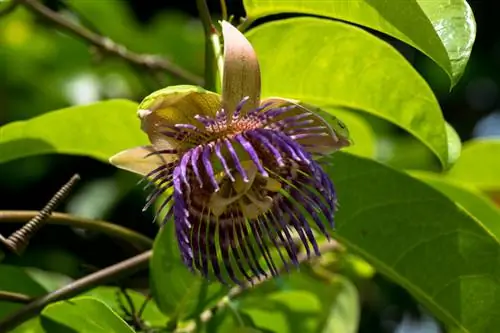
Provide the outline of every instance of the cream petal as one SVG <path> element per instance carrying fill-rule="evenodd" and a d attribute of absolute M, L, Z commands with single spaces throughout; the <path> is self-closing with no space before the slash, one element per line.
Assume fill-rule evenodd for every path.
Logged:
<path fill-rule="evenodd" d="M 174 126 L 178 124 L 189 124 L 197 126 L 201 130 L 203 129 L 202 124 L 195 119 L 196 115 L 212 117 L 221 109 L 221 97 L 217 94 L 196 86 L 191 86 L 183 85 L 181 86 L 171 86 L 153 93 L 146 97 L 139 106 L 138 115 L 141 120 L 141 127 L 143 131 L 147 133 L 152 144 L 157 150 L 172 149 L 183 149 L 183 143 L 172 138 L 161 134 L 162 131 L 167 131 L 169 126 Z"/>
<path fill-rule="evenodd" d="M 167 154 L 160 155 L 156 154 L 152 155 L 148 155 L 156 151 L 152 146 L 141 146 L 122 151 L 111 157 L 109 161 L 111 164 L 119 168 L 145 176 L 160 166 L 178 159 L 176 155 L 165 155 Z"/>
<path fill-rule="evenodd" d="M 241 112 L 243 114 L 259 105 L 261 84 L 260 70 L 258 60 L 255 52 L 250 43 L 240 31 L 228 22 L 222 20 L 221 24 L 224 41 L 224 59 L 222 97 L 223 109 L 231 116 L 237 106 L 243 98 L 248 97 L 248 100 L 243 107 Z"/>
<path fill-rule="evenodd" d="M 330 154 L 342 148 L 352 144 L 347 127 L 337 118 L 328 114 L 324 113 L 324 118 L 318 114 L 321 109 L 317 107 L 296 100 L 277 97 L 271 97 L 262 101 L 261 105 L 272 103 L 264 111 L 272 108 L 295 105 L 289 111 L 273 119 L 275 122 L 287 117 L 298 115 L 305 113 L 311 113 L 310 119 L 314 121 L 306 126 L 316 128 L 323 127 L 324 129 L 314 131 L 315 135 L 313 136 L 295 139 L 297 142 L 305 146 L 306 150 L 312 153 Z"/>

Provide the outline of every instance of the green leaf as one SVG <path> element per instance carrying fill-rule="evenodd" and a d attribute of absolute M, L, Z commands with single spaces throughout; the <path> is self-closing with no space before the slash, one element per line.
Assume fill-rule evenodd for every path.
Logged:
<path fill-rule="evenodd" d="M 54 333 L 85 332 L 100 333 L 131 333 L 135 331 L 129 326 L 115 313 L 101 301 L 88 297 L 83 297 L 70 300 L 58 302 L 50 305 L 42 311 L 42 325 L 47 332 Z"/>
<path fill-rule="evenodd" d="M 74 280 L 69 277 L 63 274 L 55 272 L 47 271 L 35 268 L 26 268 L 23 269 L 30 278 L 44 288 L 46 291 L 51 292 L 56 290 L 72 282 Z M 60 259 L 55 257 L 51 257 L 55 259 Z"/>
<path fill-rule="evenodd" d="M 123 312 L 117 300 L 121 289 L 115 287 L 101 286 L 84 293 L 82 296 L 87 296 L 95 298 L 104 303 L 113 311 L 120 314 Z M 145 322 L 147 324 L 153 326 L 165 326 L 168 321 L 168 317 L 161 313 L 153 300 L 147 302 L 141 317 Z M 134 290 L 127 289 L 126 290 L 137 312 L 147 300 L 144 295 Z M 121 295 L 122 304 L 128 309 L 131 310 L 128 303 L 123 295 Z"/>
<path fill-rule="evenodd" d="M 205 332 L 227 333 L 239 331 L 242 326 L 250 327 L 267 332 L 294 333 L 311 332 L 333 332 L 352 333 L 356 332 L 359 318 L 359 301 L 356 287 L 345 277 L 332 273 L 332 281 L 314 278 L 314 274 L 308 274 L 311 269 L 307 264 L 303 264 L 300 271 L 294 271 L 290 274 L 266 281 L 258 288 L 243 294 L 229 302 L 216 313 L 215 317 L 206 324 Z"/>
<path fill-rule="evenodd" d="M 500 235 L 500 210 L 489 198 L 474 187 L 468 186 L 436 174 L 421 172 L 411 172 L 412 175 L 422 180 L 442 193 L 465 209 L 471 215 L 477 219 L 488 229 L 495 235 Z"/>
<path fill-rule="evenodd" d="M 424 183 L 407 175 L 369 160 L 338 152 L 333 158 L 334 165 L 325 167 L 336 185 L 340 207 L 336 217 L 337 222 L 336 237 L 349 248 L 360 254 L 380 272 L 397 282 L 411 293 L 440 319 L 462 332 L 495 332 L 500 324 L 500 318 L 490 310 L 500 307 L 500 270 L 496 269 L 499 258 L 498 234 L 492 232 L 445 196 Z"/>
<path fill-rule="evenodd" d="M 409 0 L 397 5 L 384 0 L 360 0 L 355 2 L 343 1 L 312 1 L 304 0 L 292 1 L 270 0 L 243 0 L 247 14 L 247 25 L 262 17 L 282 13 L 299 13 L 310 14 L 338 19 L 367 27 L 378 31 L 398 39 L 416 48 L 436 62 L 450 77 L 452 86 L 456 85 L 466 66 L 475 37 L 475 23 L 471 10 L 465 0 L 445 0 L 421 1 Z"/>
<path fill-rule="evenodd" d="M 475 186 L 484 191 L 495 191 L 500 190 L 500 140 L 496 139 L 475 139 L 465 143 L 461 156 L 453 167 L 447 173 L 446 177 L 456 181 Z"/>
<path fill-rule="evenodd" d="M 139 129 L 140 123 L 136 116 L 137 104 L 126 100 L 111 100 L 82 106 L 75 106 L 47 113 L 29 120 L 10 123 L 0 127 L 0 162 L 6 162 L 18 158 L 36 155 L 55 153 L 87 156 L 106 161 L 110 156 L 119 151 L 136 146 L 141 143 L 147 143 L 147 136 L 134 128 Z"/>
<path fill-rule="evenodd" d="M 385 43 L 359 28 L 338 22 L 314 18 L 296 18 L 267 23 L 251 31 L 248 36 L 256 50 L 261 64 L 263 96 L 282 96 L 296 99 L 316 105 L 328 105 L 354 109 L 369 113 L 387 120 L 406 130 L 420 140 L 434 152 L 444 167 L 448 166 L 448 149 L 445 123 L 438 102 L 427 84 L 401 54 Z"/>
<path fill-rule="evenodd" d="M 358 333 L 359 316 L 360 318 L 359 299 L 358 292 L 353 283 L 344 277 L 336 276 L 334 283 L 334 288 L 336 289 L 337 293 L 330 308 L 329 316 L 326 324 L 322 331 L 324 333 L 333 333 L 337 332 L 348 333 Z"/>
<path fill-rule="evenodd" d="M 157 236 L 153 248 L 153 256 L 151 262 L 150 285 L 151 285 L 153 297 L 161 311 L 174 320 L 180 320 L 195 317 L 205 310 L 207 306 L 213 305 L 224 295 L 228 292 L 229 289 L 217 282 L 212 284 L 189 270 L 182 261 L 175 234 L 173 221 L 169 221 L 162 229 Z"/>
<path fill-rule="evenodd" d="M 417 0 L 417 2 L 430 20 L 434 28 L 446 49 L 451 66 L 452 80 L 452 86 L 458 82 L 462 75 L 465 69 L 470 56 L 475 39 L 476 33 L 476 24 L 472 10 L 466 0 L 435 0 L 431 1 L 425 0 Z"/>
<path fill-rule="evenodd" d="M 452 126 L 447 122 L 445 124 L 446 128 L 448 143 L 448 165 L 452 165 L 456 163 L 456 162 L 459 158 L 461 154 L 462 146 L 461 140 L 458 134 Z"/>
<path fill-rule="evenodd" d="M 40 322 L 40 318 L 34 318 L 32 319 L 27 321 L 13 329 L 13 330 L 9 331 L 9 333 L 47 333 L 43 328 Z"/>
<path fill-rule="evenodd" d="M 319 299 L 313 294 L 307 291 L 293 290 L 287 291 L 276 292 L 266 295 L 260 295 L 257 297 L 250 297 L 243 299 L 239 303 L 238 307 L 240 311 L 250 316 L 255 323 L 261 328 L 276 332 L 284 333 L 293 332 L 315 332 L 317 328 L 318 320 L 321 316 L 322 308 Z"/>

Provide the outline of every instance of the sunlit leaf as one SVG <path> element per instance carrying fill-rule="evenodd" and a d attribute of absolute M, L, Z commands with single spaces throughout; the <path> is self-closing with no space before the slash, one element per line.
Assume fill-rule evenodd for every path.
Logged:
<path fill-rule="evenodd" d="M 88 297 L 82 297 L 65 301 L 61 301 L 50 305 L 43 310 L 41 322 L 46 332 L 55 333 L 80 332 L 105 333 L 131 333 L 135 331 L 128 325 L 114 312 L 102 302 L 96 299 Z"/>
<path fill-rule="evenodd" d="M 404 287 L 440 319 L 462 332 L 493 332 L 500 324 L 500 318 L 489 310 L 500 306 L 500 272 L 494 263 L 499 261 L 499 234 L 490 230 L 445 196 L 424 183 L 409 176 L 369 160 L 338 152 L 333 159 L 335 165 L 326 167 L 337 188 L 340 208 L 337 214 L 336 237 L 349 248 L 360 254 L 379 271 Z"/>
<path fill-rule="evenodd" d="M 474 44 L 476 33 L 476 24 L 472 10 L 466 0 L 417 0 L 417 2 L 430 20 L 434 28 L 446 49 L 451 66 L 452 80 L 452 85 L 457 84 L 465 69 L 468 61 Z"/>
<path fill-rule="evenodd" d="M 383 0 L 335 1 L 311 1 L 305 0 L 293 1 L 271 0 L 244 0 L 248 20 L 245 24 L 250 24 L 259 18 L 280 13 L 297 13 L 310 14 L 338 19 L 373 29 L 398 39 L 416 48 L 434 60 L 448 75 L 452 82 L 452 86 L 456 84 L 463 72 L 467 63 L 475 36 L 475 23 L 470 8 L 465 0 L 417 0 L 411 0 L 396 4 Z"/>
<path fill-rule="evenodd" d="M 256 324 L 257 322 L 260 327 L 275 332 L 281 332 L 285 333 L 292 332 L 316 332 L 318 321 L 321 316 L 322 309 L 320 301 L 314 294 L 305 291 L 293 290 L 289 291 L 275 292 L 268 295 L 256 297 L 250 297 L 241 301 L 238 307 L 242 312 L 250 316 Z"/>
<path fill-rule="evenodd" d="M 24 121 L 14 122 L 0 127 L 0 162 L 4 162 L 19 158 L 36 155 L 53 153 L 89 156 L 98 159 L 107 161 L 110 156 L 119 151 L 135 146 L 138 142 L 147 143 L 147 138 L 139 129 L 139 121 L 136 117 L 137 106 L 134 102 L 123 100 L 113 100 L 81 106 L 76 106 L 55 111 Z"/>
<path fill-rule="evenodd" d="M 354 284 L 344 277 L 338 276 L 333 282 L 333 286 L 336 290 L 336 295 L 329 310 L 329 315 L 326 323 L 322 330 L 323 333 L 333 333 L 337 332 L 348 333 L 358 333 L 359 316 L 360 318 L 359 299 L 358 292 Z"/>
<path fill-rule="evenodd" d="M 461 140 L 458 134 L 455 130 L 450 124 L 446 122 L 445 124 L 447 133 L 448 145 L 448 165 L 452 165 L 456 163 L 456 162 L 459 158 L 461 154 L 462 146 Z"/>
<path fill-rule="evenodd" d="M 313 104 L 337 106 L 354 109 L 372 114 L 387 120 L 406 130 L 420 140 L 434 152 L 444 167 L 448 166 L 448 149 L 445 123 L 438 102 L 426 82 L 398 52 L 387 44 L 359 28 L 325 19 L 309 18 L 295 18 L 265 24 L 250 31 L 248 37 L 256 49 L 261 65 L 264 96 L 281 96 L 293 98 Z"/>
<path fill-rule="evenodd" d="M 500 235 L 500 209 L 494 205 L 494 202 L 473 186 L 468 186 L 452 179 L 431 173 L 413 172 L 411 174 L 424 181 L 444 194 L 468 211 L 473 216 L 478 219 L 481 223 L 495 235 Z"/>
<path fill-rule="evenodd" d="M 500 140 L 496 139 L 477 139 L 465 143 L 461 156 L 453 167 L 447 174 L 450 179 L 472 185 L 486 191 L 491 191 L 500 190 Z"/>
<path fill-rule="evenodd" d="M 310 269 L 305 262 L 300 271 L 296 271 L 265 282 L 257 288 L 238 296 L 220 309 L 212 320 L 206 324 L 205 331 L 209 333 L 227 333 L 239 331 L 242 326 L 248 326 L 266 332 L 295 333 L 310 332 L 330 332 L 355 333 L 359 319 L 359 303 L 357 289 L 347 278 L 332 273 L 331 281 L 314 278 L 314 274 L 308 274 Z"/>
<path fill-rule="evenodd" d="M 69 277 L 63 274 L 55 272 L 51 272 L 35 268 L 25 268 L 24 271 L 31 279 L 43 287 L 46 291 L 51 292 L 64 286 L 72 282 L 74 280 Z M 58 259 L 57 257 L 53 256 L 54 259 Z"/>

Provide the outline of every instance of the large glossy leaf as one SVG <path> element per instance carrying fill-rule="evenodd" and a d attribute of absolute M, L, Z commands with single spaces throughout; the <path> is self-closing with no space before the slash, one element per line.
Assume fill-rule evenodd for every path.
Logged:
<path fill-rule="evenodd" d="M 394 37 L 416 48 L 434 60 L 449 76 L 454 86 L 464 71 L 475 37 L 475 23 L 470 8 L 465 0 L 418 0 L 420 1 L 411 0 L 396 4 L 383 0 L 335 1 L 313 1 L 303 0 L 293 1 L 271 0 L 244 0 L 248 20 L 246 24 L 250 24 L 257 19 L 265 16 L 282 13 L 305 13 L 338 19 L 367 27 Z"/>
<path fill-rule="evenodd" d="M 74 299 L 54 303 L 45 308 L 42 313 L 42 325 L 47 332 L 54 333 L 82 332 L 103 333 L 132 333 L 135 331 L 128 325 L 114 312 L 102 302 L 96 299 L 88 297 L 82 297 Z"/>
<path fill-rule="evenodd" d="M 452 80 L 453 85 L 457 83 L 464 71 L 470 56 L 475 39 L 476 33 L 476 24 L 472 10 L 466 0 L 417 0 L 417 2 L 430 20 L 446 49 L 451 66 Z"/>
<path fill-rule="evenodd" d="M 190 271 L 182 262 L 175 234 L 173 221 L 166 224 L 162 229 L 156 238 L 153 249 L 153 257 L 151 261 L 151 270 L 150 277 L 152 292 L 153 296 L 161 311 L 167 315 L 173 320 L 181 320 L 187 318 L 198 316 L 207 306 L 215 304 L 220 298 L 228 292 L 228 288 L 224 287 L 219 283 L 209 283 L 204 279 Z"/>
<path fill-rule="evenodd" d="M 42 154 L 56 153 L 88 156 L 103 160 L 107 160 L 110 156 L 119 151 L 147 142 L 147 137 L 140 131 L 134 129 L 139 127 L 139 121 L 135 115 L 137 108 L 137 103 L 125 100 L 113 100 L 81 106 L 71 107 L 55 111 L 24 121 L 10 123 L 0 128 L 0 162 L 4 162 L 18 158 Z"/>
<path fill-rule="evenodd" d="M 494 205 L 493 201 L 474 187 L 465 185 L 451 179 L 445 178 L 440 175 L 430 173 L 416 172 L 412 172 L 412 175 L 424 181 L 441 192 L 461 206 L 465 209 L 495 235 L 500 235 L 500 209 Z"/>
<path fill-rule="evenodd" d="M 254 323 L 258 324 L 258 327 L 275 332 L 291 333 L 294 332 L 317 332 L 318 326 L 318 322 L 321 317 L 322 309 L 320 300 L 312 293 L 301 290 L 290 290 L 271 293 L 267 295 L 260 295 L 257 297 L 250 297 L 243 299 L 239 302 L 238 307 L 241 311 L 251 317 Z"/>
<path fill-rule="evenodd" d="M 485 191 L 496 191 L 500 190 L 500 140 L 496 139 L 478 139 L 467 142 L 464 146 L 461 156 L 451 170 L 447 173 L 446 177 L 466 184 L 473 185 Z"/>
<path fill-rule="evenodd" d="M 479 222 L 441 193 L 418 180 L 372 161 L 339 152 L 333 159 L 335 165 L 326 167 L 337 187 L 340 207 L 337 217 L 337 237 L 350 248 L 365 257 L 376 269 L 403 286 L 443 321 L 462 332 L 494 332 L 500 324 L 500 318 L 490 311 L 500 305 L 500 272 L 497 268 L 499 257 L 498 236 Z"/>
<path fill-rule="evenodd" d="M 390 46 L 359 28 L 330 20 L 313 18 L 295 18 L 265 24 L 249 32 L 248 36 L 259 56 L 262 72 L 263 95 L 289 97 L 318 105 L 340 106 L 367 112 L 392 122 L 417 137 L 435 153 L 445 167 L 449 164 L 447 138 L 445 124 L 438 102 L 427 84 L 406 60 Z"/>

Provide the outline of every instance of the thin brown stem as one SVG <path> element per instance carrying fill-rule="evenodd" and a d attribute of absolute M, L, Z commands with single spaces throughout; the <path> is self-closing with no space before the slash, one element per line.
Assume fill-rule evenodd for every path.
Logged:
<path fill-rule="evenodd" d="M 32 301 L 31 297 L 27 295 L 19 293 L 7 291 L 0 291 L 0 301 L 5 301 L 15 303 L 19 303 L 24 304 L 28 303 Z"/>
<path fill-rule="evenodd" d="M 0 332 L 7 332 L 36 316 L 48 305 L 55 302 L 68 299 L 88 290 L 98 285 L 107 283 L 131 275 L 148 267 L 149 261 L 152 255 L 152 250 L 150 250 L 131 258 L 106 268 L 77 280 L 55 291 L 34 300 L 23 307 L 19 310 L 8 316 L 0 321 Z"/>
<path fill-rule="evenodd" d="M 200 85 L 204 84 L 202 78 L 188 71 L 166 59 L 155 55 L 141 54 L 135 53 L 129 50 L 124 46 L 117 43 L 108 38 L 95 33 L 87 29 L 68 20 L 63 16 L 45 6 L 40 2 L 36 0 L 16 0 L 20 3 L 36 14 L 48 20 L 62 30 L 87 42 L 93 45 L 106 53 L 119 57 L 133 64 L 153 70 L 162 70 L 168 72 L 174 76 L 193 84 Z"/>
<path fill-rule="evenodd" d="M 153 241 L 149 238 L 132 230 L 119 225 L 103 221 L 87 219 L 78 217 L 63 213 L 54 212 L 52 215 L 47 218 L 46 223 L 56 225 L 62 225 L 100 232 L 115 238 L 124 240 L 134 245 L 140 251 L 151 249 Z M 37 215 L 38 211 L 0 211 L 0 223 L 24 223 Z"/>

